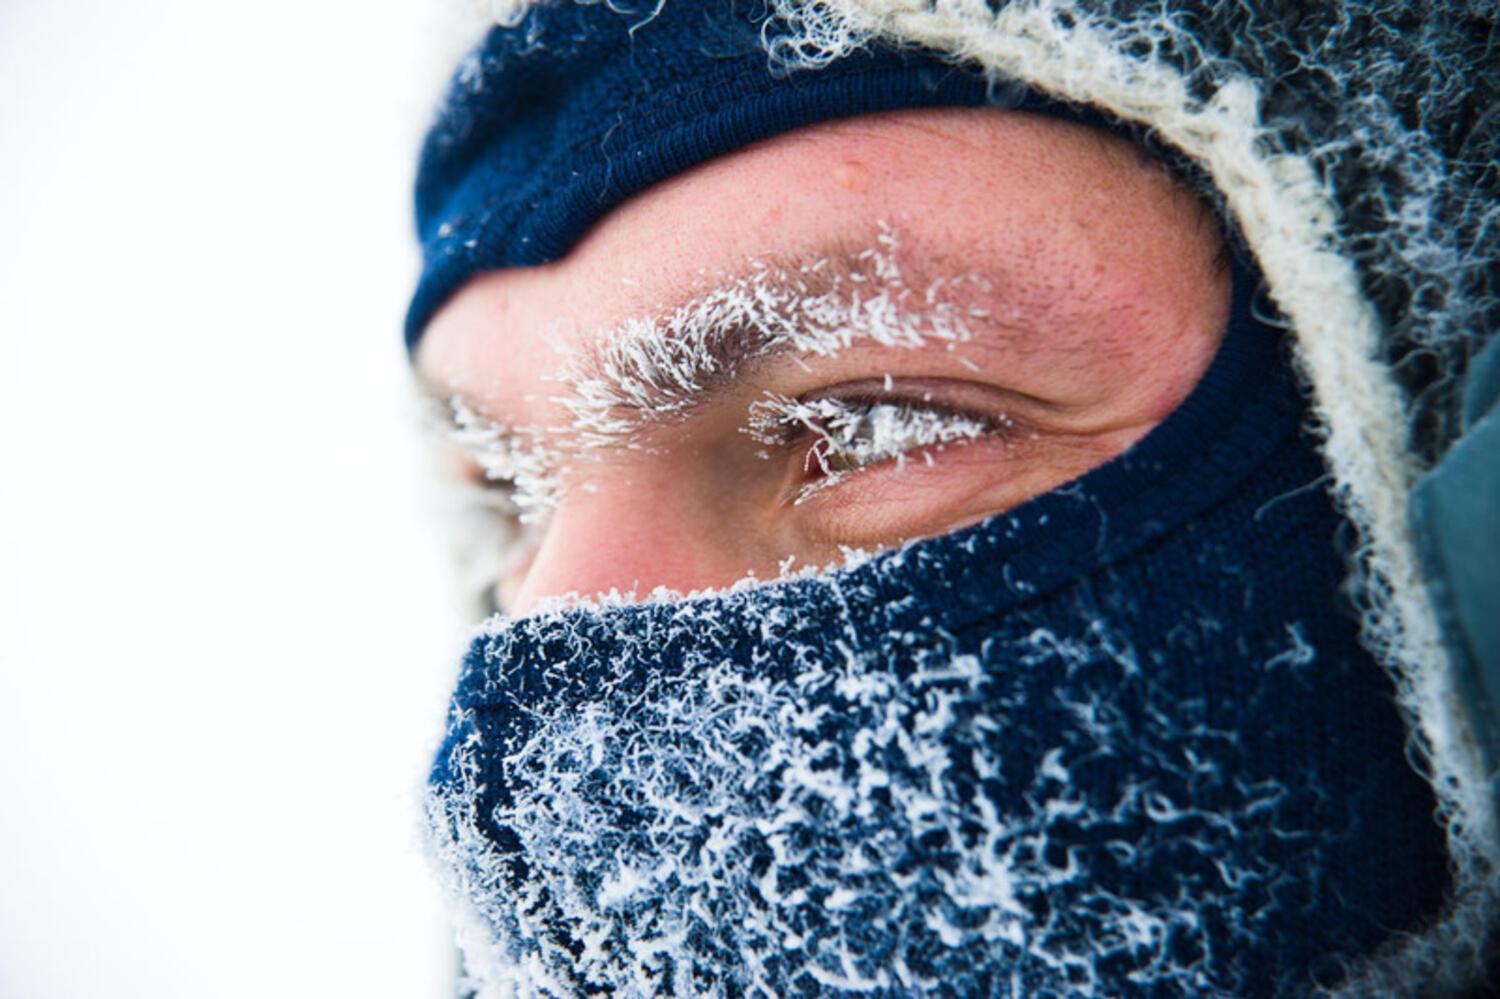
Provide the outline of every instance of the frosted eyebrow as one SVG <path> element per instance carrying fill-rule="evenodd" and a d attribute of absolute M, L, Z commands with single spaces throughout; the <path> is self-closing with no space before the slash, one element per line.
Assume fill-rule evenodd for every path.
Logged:
<path fill-rule="evenodd" d="M 962 306 L 954 300 L 958 292 L 989 289 L 989 281 L 969 274 L 947 276 L 913 286 L 897 262 L 898 238 L 893 229 L 882 225 L 874 245 L 862 251 L 831 251 L 788 264 L 756 262 L 741 274 L 658 313 L 632 317 L 568 350 L 553 398 L 570 415 L 563 425 L 523 433 L 491 422 L 486 428 L 487 450 L 516 454 L 534 448 L 544 436 L 569 453 L 614 446 L 638 446 L 637 435 L 648 428 L 677 423 L 734 382 L 750 364 L 781 356 L 830 357 L 860 341 L 914 350 L 936 340 L 952 347 L 972 340 L 971 322 L 989 316 L 983 309 Z M 472 440 L 474 426 L 454 423 L 455 401 L 476 415 L 483 406 L 432 383 L 422 387 L 443 414 L 453 437 Z"/>
<path fill-rule="evenodd" d="M 790 265 L 758 264 L 745 273 L 655 316 L 634 317 L 573 351 L 560 377 L 569 389 L 556 398 L 573 414 L 573 432 L 585 447 L 628 441 L 645 428 L 679 421 L 735 380 L 747 364 L 777 356 L 831 356 L 862 339 L 891 347 L 918 348 L 934 340 L 955 344 L 971 340 L 969 322 L 985 312 L 955 304 L 950 294 L 961 286 L 986 283 L 972 276 L 955 276 L 912 287 L 896 262 L 899 242 L 894 231 L 883 225 L 874 247 L 858 252 L 830 253 Z"/>

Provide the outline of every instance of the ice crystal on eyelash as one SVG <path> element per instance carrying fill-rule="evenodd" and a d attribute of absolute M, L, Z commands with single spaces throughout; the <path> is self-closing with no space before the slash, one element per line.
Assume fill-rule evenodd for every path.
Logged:
<path fill-rule="evenodd" d="M 804 428 L 815 433 L 828 447 L 818 458 L 824 461 L 833 450 L 863 464 L 919 448 L 969 440 L 994 432 L 997 424 L 969 416 L 914 407 L 901 401 L 871 404 L 851 402 L 836 398 L 797 400 L 772 393 L 751 405 L 747 432 L 758 442 L 772 445 L 784 443 L 788 431 Z"/>
<path fill-rule="evenodd" d="M 504 511 L 513 515 L 523 524 L 535 523 L 557 505 L 561 490 L 558 474 L 560 464 L 557 453 L 537 442 L 527 440 L 526 435 L 496 423 L 476 411 L 460 398 L 454 397 L 447 402 L 451 417 L 450 438 L 467 454 L 473 458 L 489 481 L 509 483 L 512 489 L 503 499 Z"/>
<path fill-rule="evenodd" d="M 971 322 L 984 316 L 985 310 L 957 305 L 952 294 L 967 287 L 985 287 L 983 280 L 967 274 L 934 280 L 919 294 L 907 285 L 897 258 L 900 243 L 894 230 L 882 222 L 875 246 L 851 255 L 846 272 L 831 267 L 825 258 L 791 270 L 758 261 L 747 274 L 713 289 L 664 316 L 633 317 L 607 335 L 599 349 L 571 358 L 560 377 L 571 389 L 556 399 L 571 412 L 574 434 L 585 448 L 629 442 L 644 425 L 684 418 L 708 390 L 733 380 L 742 364 L 786 348 L 801 356 L 830 357 L 862 340 L 913 350 L 933 341 L 961 344 L 972 339 Z"/>
<path fill-rule="evenodd" d="M 940 451 L 949 444 L 978 439 L 1009 425 L 1007 420 L 986 421 L 971 416 L 923 408 L 903 402 L 868 404 L 833 398 L 799 400 L 769 393 L 767 398 L 751 404 L 746 433 L 766 446 L 785 446 L 791 436 L 806 430 L 818 438 L 808 452 L 809 471 L 815 461 L 823 477 L 806 485 L 797 498 L 797 503 L 865 466 L 893 457 L 901 467 L 913 452 L 919 452 L 930 465 L 932 451 Z"/>

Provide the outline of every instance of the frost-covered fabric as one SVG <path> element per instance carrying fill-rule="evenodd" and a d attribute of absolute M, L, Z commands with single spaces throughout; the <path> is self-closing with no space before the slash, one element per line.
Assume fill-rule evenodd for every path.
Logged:
<path fill-rule="evenodd" d="M 437 847 L 469 912 L 467 964 L 479 994 L 1105 996 L 1299 995 L 1341 979 L 1348 961 L 1437 916 L 1443 901 L 1446 853 L 1430 789 L 1406 763 L 1390 683 L 1358 643 L 1356 622 L 1335 607 L 1343 567 L 1330 548 L 1338 524 L 1278 340 L 1239 304 L 1222 352 L 1184 405 L 1130 452 L 1063 489 L 972 528 L 883 554 L 853 568 L 706 597 L 576 609 L 493 623 L 472 643 L 433 775 L 429 808 Z"/>

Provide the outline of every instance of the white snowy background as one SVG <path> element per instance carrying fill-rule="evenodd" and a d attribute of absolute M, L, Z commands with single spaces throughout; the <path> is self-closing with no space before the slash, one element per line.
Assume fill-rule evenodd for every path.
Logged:
<path fill-rule="evenodd" d="M 462 638 L 431 515 L 398 325 L 417 263 L 408 232 L 409 189 L 418 139 L 441 76 L 430 48 L 430 0 L 270 0 L 248 5 L 179 0 L 3 0 L 0 4 L 0 999 L 132 997 L 438 997 L 450 995 L 453 957 L 419 836 L 419 791 Z"/>

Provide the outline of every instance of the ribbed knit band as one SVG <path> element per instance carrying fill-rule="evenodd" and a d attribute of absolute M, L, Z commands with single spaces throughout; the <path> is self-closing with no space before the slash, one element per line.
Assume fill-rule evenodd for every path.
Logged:
<path fill-rule="evenodd" d="M 414 349 L 434 312 L 478 272 L 546 263 L 564 257 L 597 219 L 632 195 L 675 173 L 750 143 L 819 121 L 897 109 L 993 105 L 1043 112 L 1144 137 L 1085 108 L 1070 108 L 915 50 L 862 51 L 824 69 L 789 72 L 775 66 L 764 41 L 778 29 L 757 2 L 668 3 L 652 18 L 619 13 L 606 3 L 568 3 L 538 6 L 516 27 L 495 27 L 461 66 L 423 149 L 416 187 L 417 226 L 423 249 L 423 271 L 406 319 L 406 345 Z"/>

